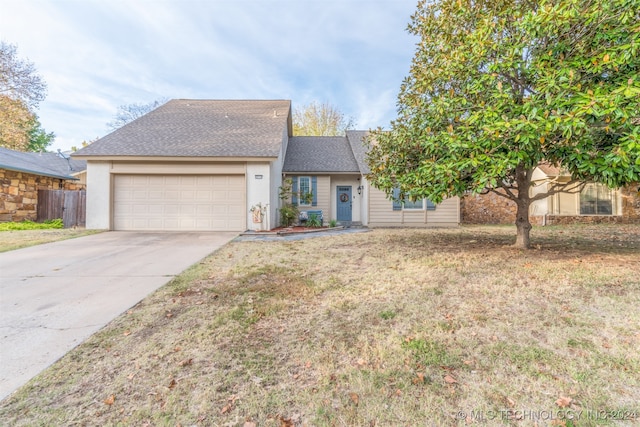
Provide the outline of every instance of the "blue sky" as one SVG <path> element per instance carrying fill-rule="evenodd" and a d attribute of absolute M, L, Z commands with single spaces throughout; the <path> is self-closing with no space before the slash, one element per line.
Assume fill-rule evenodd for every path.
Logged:
<path fill-rule="evenodd" d="M 48 86 L 48 95 L 38 112 L 43 127 L 58 136 L 51 149 L 65 149 L 108 134 L 106 123 L 112 120 L 119 105 L 150 102 L 160 98 L 227 99 L 291 99 L 294 109 L 315 101 L 329 103 L 354 119 L 358 129 L 386 127 L 395 116 L 396 97 L 402 80 L 408 72 L 416 40 L 405 31 L 418 0 L 37 0 L 2 0 L 0 16 L 0 39 L 18 46 L 18 55 L 33 62 Z"/>

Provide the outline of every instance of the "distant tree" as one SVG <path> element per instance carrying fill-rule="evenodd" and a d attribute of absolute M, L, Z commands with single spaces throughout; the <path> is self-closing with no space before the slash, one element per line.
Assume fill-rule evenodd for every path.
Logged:
<path fill-rule="evenodd" d="M 34 116 L 31 123 L 31 128 L 28 132 L 29 143 L 26 151 L 30 151 L 35 152 L 45 151 L 51 144 L 55 138 L 55 134 L 52 132 L 47 133 L 42 127 L 37 116 Z"/>
<path fill-rule="evenodd" d="M 37 73 L 33 63 L 18 58 L 16 46 L 0 40 L 0 146 L 21 151 L 25 151 L 29 149 L 31 138 L 36 135 L 31 133 L 34 129 L 37 119 L 34 112 L 38 105 L 46 97 L 46 85 Z"/>
<path fill-rule="evenodd" d="M 81 148 L 87 147 L 87 146 L 96 141 L 100 138 L 98 137 L 97 137 L 92 140 L 86 141 L 87 140 L 83 140 L 81 143 Z M 80 149 L 76 146 L 72 146 L 71 149 L 72 152 L 75 152 L 79 150 Z"/>
<path fill-rule="evenodd" d="M 293 134 L 299 136 L 339 136 L 344 135 L 346 130 L 354 128 L 353 118 L 345 118 L 344 114 L 334 107 L 326 103 L 319 104 L 316 101 L 304 106 L 300 109 L 295 109 L 293 115 Z"/>
<path fill-rule="evenodd" d="M 29 143 L 29 134 L 33 121 L 33 115 L 22 101 L 13 99 L 0 94 L 0 146 L 11 149 L 21 151 L 27 151 Z"/>
<path fill-rule="evenodd" d="M 113 121 L 107 123 L 107 127 L 112 131 L 117 129 L 139 118 L 162 105 L 169 100 L 165 98 L 162 98 L 145 104 L 141 103 L 136 103 L 119 106 Z"/>
<path fill-rule="evenodd" d="M 516 203 L 516 248 L 530 247 L 529 207 L 532 202 L 547 197 L 550 193 L 531 194 L 533 170 L 543 161 L 567 169 L 576 180 L 592 180 L 615 188 L 640 179 L 640 0 L 456 0 L 421 0 L 408 28 L 410 33 L 420 37 L 409 75 L 402 84 L 398 99 L 398 117 L 387 132 L 380 129 L 373 133 L 368 161 L 372 172 L 369 178 L 374 186 L 387 192 L 390 197 L 399 189 L 400 196 L 415 199 L 427 198 L 436 203 L 446 197 L 491 191 Z M 566 191 L 560 185 L 554 191 Z"/>
<path fill-rule="evenodd" d="M 46 84 L 36 72 L 34 64 L 25 60 L 21 60 L 17 55 L 17 46 L 1 41 L 0 42 L 0 95 L 6 96 L 12 99 L 21 101 L 31 111 L 37 107 L 39 103 L 45 99 L 46 95 Z"/>

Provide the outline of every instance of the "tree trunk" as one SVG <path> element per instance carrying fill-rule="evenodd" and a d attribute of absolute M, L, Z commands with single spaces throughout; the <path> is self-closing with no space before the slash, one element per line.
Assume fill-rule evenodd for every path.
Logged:
<path fill-rule="evenodd" d="M 517 203 L 517 207 L 516 222 L 515 222 L 517 230 L 517 236 L 516 241 L 514 246 L 519 249 L 530 249 L 530 230 L 533 228 L 529 221 L 529 205 L 528 200 L 526 204 Z"/>
<path fill-rule="evenodd" d="M 531 184 L 531 178 L 532 170 L 528 170 L 522 167 L 516 167 L 516 179 L 518 191 L 518 196 L 516 202 L 517 208 L 515 225 L 517 229 L 517 238 L 514 246 L 519 249 L 530 249 L 530 232 L 532 226 L 529 220 L 529 216 L 530 198 L 529 191 Z"/>

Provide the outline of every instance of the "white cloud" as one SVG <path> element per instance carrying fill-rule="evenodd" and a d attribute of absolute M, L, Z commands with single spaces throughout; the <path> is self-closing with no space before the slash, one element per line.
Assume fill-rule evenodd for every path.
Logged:
<path fill-rule="evenodd" d="M 291 99 L 295 108 L 313 101 L 328 102 L 355 119 L 360 128 L 384 126 L 394 117 L 397 90 L 408 69 L 413 51 L 413 40 L 405 31 L 416 0 L 254 0 L 189 0 L 111 0 L 105 1 L 67 0 L 4 0 L 0 24 L 0 38 L 18 46 L 18 54 L 33 61 L 50 88 L 48 97 L 41 105 L 39 113 L 43 126 L 58 135 L 54 148 L 66 148 L 107 133 L 106 127 L 119 105 L 151 101 L 158 98 L 198 98 Z"/>

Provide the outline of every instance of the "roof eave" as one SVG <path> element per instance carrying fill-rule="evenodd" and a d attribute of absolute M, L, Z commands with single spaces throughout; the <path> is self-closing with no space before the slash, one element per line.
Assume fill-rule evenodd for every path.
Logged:
<path fill-rule="evenodd" d="M 131 156 L 99 155 L 73 155 L 74 159 L 90 161 L 137 161 L 152 162 L 156 161 L 193 162 L 260 162 L 277 160 L 278 156 Z"/>
<path fill-rule="evenodd" d="M 24 173 L 28 173 L 34 175 L 43 176 L 60 179 L 67 180 L 78 180 L 78 178 L 68 175 L 60 175 L 41 171 L 15 167 L 11 166 L 3 165 L 0 164 L 0 168 L 14 171 Z"/>
<path fill-rule="evenodd" d="M 313 174 L 334 175 L 363 175 L 360 171 L 328 171 L 322 170 L 324 171 L 314 170 L 283 170 L 282 173 L 285 174 L 295 175 L 308 174 Z"/>

